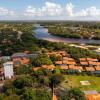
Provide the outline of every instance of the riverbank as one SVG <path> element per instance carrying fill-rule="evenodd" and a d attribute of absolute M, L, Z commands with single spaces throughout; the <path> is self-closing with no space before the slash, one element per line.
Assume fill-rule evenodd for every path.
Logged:
<path fill-rule="evenodd" d="M 87 44 L 87 43 L 90 44 L 88 43 L 92 44 L 92 43 L 96 44 L 100 44 L 100 40 L 84 39 L 79 39 L 69 38 L 65 38 L 57 36 L 55 36 L 48 32 L 48 29 L 43 27 L 37 27 L 37 29 L 33 31 L 37 34 L 34 35 L 36 38 L 46 40 L 52 42 L 59 42 L 70 43 L 74 43 Z"/>

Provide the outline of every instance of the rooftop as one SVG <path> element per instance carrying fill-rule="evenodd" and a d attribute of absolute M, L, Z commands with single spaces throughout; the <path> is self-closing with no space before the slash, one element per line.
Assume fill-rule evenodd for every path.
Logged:
<path fill-rule="evenodd" d="M 100 100 L 100 94 L 88 94 L 90 95 L 86 95 L 87 100 Z"/>
<path fill-rule="evenodd" d="M 12 56 L 12 58 L 21 57 L 27 57 L 27 54 L 25 53 L 14 53 Z"/>
<path fill-rule="evenodd" d="M 94 71 L 96 70 L 92 67 L 85 67 L 86 69 L 86 71 Z"/>

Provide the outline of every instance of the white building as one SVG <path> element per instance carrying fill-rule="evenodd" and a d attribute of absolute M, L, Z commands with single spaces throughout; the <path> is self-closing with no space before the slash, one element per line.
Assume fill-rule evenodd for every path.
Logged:
<path fill-rule="evenodd" d="M 9 61 L 3 64 L 4 68 L 4 75 L 6 79 L 10 79 L 14 76 L 13 67 L 13 62 Z"/>

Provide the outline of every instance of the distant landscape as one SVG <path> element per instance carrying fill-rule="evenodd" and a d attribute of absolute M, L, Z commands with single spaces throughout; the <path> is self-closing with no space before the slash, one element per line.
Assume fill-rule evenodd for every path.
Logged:
<path fill-rule="evenodd" d="M 41 29 L 43 28 L 47 28 L 49 32 L 47 33 L 55 36 L 55 35 L 59 37 L 69 38 L 86 39 L 95 39 L 100 40 L 100 23 L 98 22 L 73 22 L 75 21 L 67 22 L 29 22 L 25 21 L 27 22 L 1 22 L 0 25 L 0 89 L 1 87 L 0 94 L 0 99 L 3 100 L 14 100 L 11 98 L 15 98 L 15 100 L 53 100 L 53 98 L 56 98 L 56 100 L 70 100 L 74 98 L 76 100 L 87 100 L 87 96 L 88 96 L 85 91 L 95 91 L 97 96 L 98 95 L 100 91 L 99 83 L 100 79 L 100 44 L 96 43 L 87 43 L 83 44 L 83 43 L 62 42 L 52 41 L 52 42 L 44 39 L 40 39 L 36 37 L 36 30 L 40 32 L 38 33 L 43 35 L 44 30 Z"/>

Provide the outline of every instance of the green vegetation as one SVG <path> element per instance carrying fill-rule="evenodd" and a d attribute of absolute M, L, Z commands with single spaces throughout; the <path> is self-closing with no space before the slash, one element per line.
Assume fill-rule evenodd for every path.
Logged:
<path fill-rule="evenodd" d="M 15 23 L 11 24 L 4 24 L 0 26 L 2 26 L 0 29 L 0 48 L 1 54 L 5 56 L 10 55 L 16 52 L 20 52 L 28 50 L 28 51 L 32 52 L 38 50 L 39 50 L 39 48 L 37 44 L 36 45 L 36 40 L 34 36 L 31 34 L 33 34 L 32 30 L 32 26 L 30 23 L 29 25 L 27 24 L 22 23 L 24 24 L 18 24 Z M 5 25 L 7 26 L 5 27 L 4 25 Z"/>
<path fill-rule="evenodd" d="M 99 87 L 100 78 L 95 76 L 85 76 L 77 75 L 79 76 L 73 75 L 75 76 L 71 75 L 65 75 L 65 80 L 61 85 L 65 87 L 66 88 L 71 88 L 69 87 L 74 88 L 78 88 L 82 90 L 98 90 L 96 91 L 100 92 L 100 85 Z M 80 81 L 89 81 L 91 85 L 89 85 L 85 86 L 81 85 Z M 67 80 L 67 84 L 66 82 Z"/>
<path fill-rule="evenodd" d="M 96 53 L 95 52 L 83 49 L 74 47 L 66 47 L 66 50 L 69 55 L 70 53 L 70 56 L 76 60 L 78 62 L 79 62 L 79 58 L 84 58 L 88 57 L 92 58 L 96 58 L 100 60 L 100 55 L 99 55 Z"/>
<path fill-rule="evenodd" d="M 61 23 L 53 23 L 55 24 L 49 23 L 48 24 L 46 23 L 43 24 L 48 28 L 50 34 L 51 32 L 52 35 L 56 35 L 61 37 L 72 38 L 80 38 L 89 39 L 93 39 L 100 40 L 100 23 L 97 23 L 93 22 L 95 23 L 91 22 L 92 23 L 84 22 L 70 22 L 64 23 L 65 22 Z"/>
<path fill-rule="evenodd" d="M 31 59 L 31 61 L 33 66 L 37 66 L 38 67 L 42 65 L 51 65 L 52 63 L 52 62 L 49 57 L 45 54 L 39 54 L 41 55 L 37 55 L 39 56 L 34 59 Z"/>
<path fill-rule="evenodd" d="M 100 90 L 99 81 L 100 81 L 99 77 L 93 76 L 80 76 L 85 74 L 87 73 L 84 73 L 61 71 L 59 67 L 52 71 L 51 69 L 51 71 L 47 69 L 40 68 L 39 70 L 33 71 L 32 68 L 41 67 L 41 65 L 49 65 L 54 64 L 55 61 L 63 59 L 62 58 L 62 57 L 58 55 L 53 55 L 49 57 L 46 53 L 50 51 L 57 51 L 64 50 L 68 56 L 74 58 L 79 64 L 79 58 L 90 57 L 97 58 L 100 62 L 100 55 L 99 55 L 92 51 L 74 47 L 70 47 L 69 45 L 62 43 L 49 42 L 44 40 L 39 40 L 34 37 L 33 28 L 33 23 L 1 23 L 0 26 L 0 50 L 1 56 L 10 56 L 14 53 L 19 52 L 29 51 L 29 53 L 34 53 L 34 51 L 39 51 L 38 56 L 35 57 L 30 59 L 30 63 L 27 65 L 21 66 L 14 68 L 14 71 L 16 76 L 11 80 L 6 80 L 4 84 L 2 93 L 0 95 L 0 100 L 13 100 L 13 98 L 16 100 L 51 100 L 53 91 L 57 94 L 58 100 L 72 100 L 70 99 L 74 98 L 77 100 L 86 100 L 82 91 L 85 90 L 96 90 L 100 92 Z M 98 28 L 100 28 L 100 25 L 95 24 L 81 23 L 65 23 L 60 25 L 60 24 L 49 24 L 43 23 L 43 25 L 47 25 L 48 28 L 50 28 L 52 34 L 57 33 L 57 36 L 59 33 L 59 37 L 61 32 L 63 37 L 77 38 L 81 38 L 81 34 L 84 38 L 89 38 L 90 36 L 89 32 L 93 31 L 93 33 L 95 28 L 97 36 L 94 34 L 96 39 L 97 38 L 99 37 L 99 32 Z M 87 80 L 92 84 L 89 86 L 84 86 L 80 85 L 80 81 L 85 81 L 83 80 Z M 76 31 L 80 29 L 81 33 Z M 0 64 L 2 65 L 3 62 L 1 60 Z M 53 28 L 50 27 L 54 25 L 54 28 L 52 27 Z M 89 33 L 86 33 L 86 29 L 87 31 Z M 71 30 L 75 29 L 74 30 L 74 31 Z M 62 87 L 62 88 L 59 87 L 63 86 Z M 96 45 L 98 44 L 93 44 Z M 71 74 L 69 75 L 66 74 Z M 75 75 L 80 75 L 78 76 Z"/>

